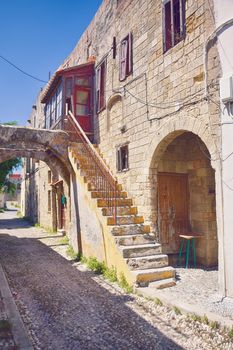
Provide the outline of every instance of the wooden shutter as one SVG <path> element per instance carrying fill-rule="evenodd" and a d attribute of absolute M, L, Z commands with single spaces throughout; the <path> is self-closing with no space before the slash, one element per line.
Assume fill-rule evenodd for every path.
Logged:
<path fill-rule="evenodd" d="M 120 49 L 120 81 L 121 81 L 125 80 L 127 72 L 127 56 L 128 46 L 128 42 L 127 38 L 121 42 Z"/>
<path fill-rule="evenodd" d="M 97 111 L 99 111 L 100 107 L 100 97 L 101 81 L 101 66 L 99 67 L 98 68 L 96 72 L 97 73 L 96 76 L 96 99 L 97 107 Z"/>
<path fill-rule="evenodd" d="M 132 54 L 132 34 L 131 32 L 128 36 L 128 42 L 127 59 L 128 67 L 127 71 L 127 75 L 131 74 L 133 69 Z"/>
<path fill-rule="evenodd" d="M 106 61 L 105 61 L 101 64 L 100 71 L 100 108 L 101 110 L 104 106 L 105 108 L 105 92 L 106 76 Z"/>

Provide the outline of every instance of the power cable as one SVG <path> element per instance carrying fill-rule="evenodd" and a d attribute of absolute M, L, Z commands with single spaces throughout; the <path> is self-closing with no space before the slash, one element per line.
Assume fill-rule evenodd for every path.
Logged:
<path fill-rule="evenodd" d="M 40 79 L 26 72 L 17 66 L 6 58 L 4 56 L 0 55 L 0 58 L 6 62 L 17 70 L 21 72 L 23 74 L 33 79 L 43 83 L 47 83 L 47 81 Z"/>

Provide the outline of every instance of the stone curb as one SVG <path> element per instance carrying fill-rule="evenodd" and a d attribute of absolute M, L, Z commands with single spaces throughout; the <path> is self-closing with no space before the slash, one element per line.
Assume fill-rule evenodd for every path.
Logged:
<path fill-rule="evenodd" d="M 146 298 L 150 298 L 152 299 L 159 298 L 164 305 L 170 307 L 175 307 L 179 308 L 181 312 L 187 315 L 190 314 L 195 314 L 202 317 L 206 315 L 209 320 L 210 321 L 217 322 L 222 326 L 233 327 L 233 320 L 215 313 L 207 311 L 202 307 L 197 305 L 194 305 L 184 302 L 177 301 L 172 299 L 173 298 L 164 297 L 161 292 L 158 291 L 154 289 L 152 290 L 148 288 L 144 287 L 146 288 L 140 287 L 142 288 L 136 288 L 135 292 L 140 296 L 142 296 Z"/>
<path fill-rule="evenodd" d="M 16 305 L 12 295 L 5 275 L 1 265 L 0 266 L 0 285 L 2 297 L 6 312 L 8 318 L 12 327 L 12 332 L 14 340 L 19 349 L 20 350 L 33 350 L 33 347 L 29 339 L 28 335 Z"/>

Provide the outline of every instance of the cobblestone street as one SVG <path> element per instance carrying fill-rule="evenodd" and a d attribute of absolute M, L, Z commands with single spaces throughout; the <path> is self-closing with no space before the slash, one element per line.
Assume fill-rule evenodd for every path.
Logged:
<path fill-rule="evenodd" d="M 101 278 L 88 271 L 82 271 L 69 261 L 56 252 L 59 246 L 60 237 L 56 234 L 50 236 L 41 229 L 32 227 L 26 222 L 16 217 L 16 211 L 8 211 L 0 215 L 0 261 L 6 274 L 17 305 L 35 349 L 67 349 L 146 349 L 233 349 L 232 344 L 222 336 L 218 330 L 214 331 L 206 325 L 198 325 L 192 321 L 187 322 L 186 316 L 176 314 L 173 310 L 169 311 L 162 307 L 138 297 L 124 294 L 119 290 Z"/>

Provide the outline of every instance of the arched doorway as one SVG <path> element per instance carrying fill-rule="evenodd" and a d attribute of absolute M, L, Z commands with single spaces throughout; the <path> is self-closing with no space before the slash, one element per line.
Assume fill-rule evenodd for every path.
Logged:
<path fill-rule="evenodd" d="M 154 212 L 154 227 L 156 227 L 158 241 L 162 244 L 162 251 L 168 254 L 171 264 L 176 264 L 180 245 L 180 239 L 179 235 L 189 232 L 195 232 L 203 236 L 196 241 L 198 264 L 206 266 L 216 266 L 218 262 L 218 248 L 216 214 L 215 177 L 215 172 L 211 165 L 211 158 L 208 149 L 200 138 L 191 132 L 181 131 L 176 131 L 171 134 L 164 140 L 162 140 L 155 151 L 154 161 L 151 168 L 152 194 L 152 212 Z"/>

